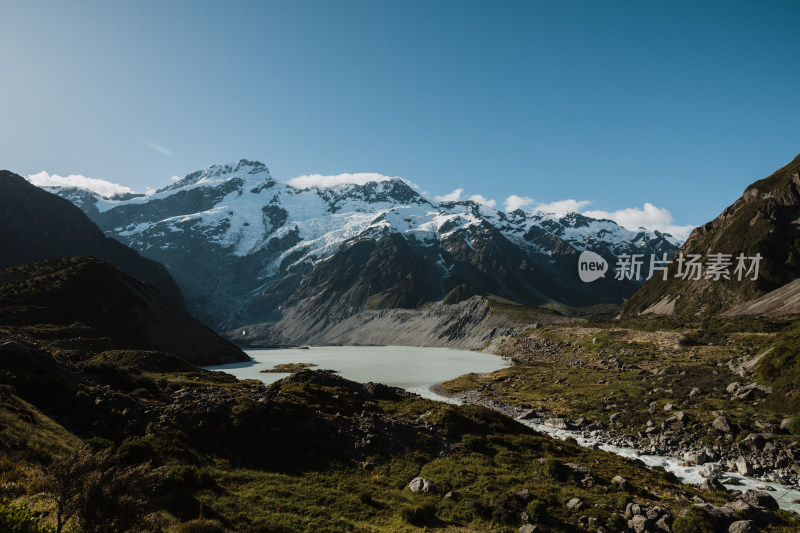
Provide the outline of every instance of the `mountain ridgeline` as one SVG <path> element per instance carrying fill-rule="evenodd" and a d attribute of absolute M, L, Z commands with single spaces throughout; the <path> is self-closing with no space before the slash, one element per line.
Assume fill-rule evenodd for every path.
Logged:
<path fill-rule="evenodd" d="M 800 155 L 790 163 L 766 178 L 758 181 L 747 187 L 742 196 L 713 220 L 695 229 L 679 251 L 686 257 L 694 253 L 707 262 L 710 254 L 731 254 L 733 264 L 729 273 L 730 279 L 708 279 L 704 276 L 697 280 L 684 279 L 677 275 L 678 263 L 670 264 L 667 281 L 656 275 L 627 301 L 623 308 L 624 314 L 653 313 L 685 315 L 726 313 L 731 314 L 783 314 L 800 312 L 800 305 L 790 300 L 796 286 L 787 284 L 800 277 Z M 732 274 L 739 254 L 749 257 L 760 255 L 758 278 L 754 279 L 754 272 L 740 279 Z M 760 299 L 753 306 L 747 303 Z"/>
<path fill-rule="evenodd" d="M 120 268 L 138 280 L 145 281 L 158 289 L 162 295 L 180 307 L 184 307 L 184 300 L 180 290 L 164 266 L 155 261 L 148 259 L 114 239 L 106 237 L 99 228 L 72 204 L 29 183 L 22 177 L 8 171 L 0 171 L 0 269 L 48 259 L 76 256 L 91 256 Z"/>
<path fill-rule="evenodd" d="M 603 279 L 591 284 L 581 283 L 577 274 L 577 255 L 584 250 L 594 251 L 612 263 L 622 253 L 673 254 L 680 242 L 659 232 L 626 230 L 610 220 L 595 220 L 573 212 L 562 217 L 519 210 L 507 214 L 470 201 L 431 203 L 400 178 L 327 187 L 299 188 L 275 181 L 262 163 L 242 160 L 237 163 L 211 167 L 193 173 L 151 195 L 107 199 L 80 189 L 50 189 L 80 207 L 107 235 L 164 264 L 180 285 L 191 313 L 218 330 L 241 330 L 252 324 L 335 324 L 365 310 L 412 309 L 429 304 L 457 303 L 475 296 L 496 296 L 523 304 L 577 307 L 620 303 L 640 286 L 637 282 Z M 274 338 L 278 342 L 308 342 L 300 327 L 290 338 Z"/>

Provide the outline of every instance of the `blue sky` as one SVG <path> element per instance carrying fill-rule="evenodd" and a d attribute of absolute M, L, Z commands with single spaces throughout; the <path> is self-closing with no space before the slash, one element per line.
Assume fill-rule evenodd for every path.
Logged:
<path fill-rule="evenodd" d="M 628 224 L 659 219 L 661 224 L 688 225 L 705 223 L 738 197 L 748 184 L 771 173 L 800 153 L 800 77 L 799 2 L 545 2 L 345 1 L 269 2 L 4 2 L 0 19 L 0 166 L 22 174 L 75 174 L 117 182 L 139 191 L 168 184 L 169 178 L 211 165 L 245 158 L 265 161 L 276 178 L 286 180 L 301 175 L 370 172 L 407 178 L 433 197 L 462 189 L 461 198 L 479 194 L 501 206 L 510 195 L 533 199 L 525 208 L 573 199 L 579 209 L 610 214 L 629 208 Z"/>

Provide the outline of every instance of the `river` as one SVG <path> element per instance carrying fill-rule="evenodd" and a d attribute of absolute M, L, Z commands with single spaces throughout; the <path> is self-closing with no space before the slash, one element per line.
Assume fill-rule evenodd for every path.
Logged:
<path fill-rule="evenodd" d="M 252 360 L 248 362 L 208 367 L 209 370 L 220 370 L 234 375 L 240 379 L 258 379 L 268 384 L 290 375 L 286 373 L 261 372 L 278 364 L 293 363 L 309 363 L 317 365 L 315 369 L 334 369 L 343 377 L 360 382 L 372 381 L 403 388 L 428 399 L 453 403 L 461 403 L 456 399 L 442 396 L 430 390 L 434 385 L 468 373 L 490 373 L 507 366 L 506 362 L 497 356 L 478 352 L 443 348 L 392 346 L 368 347 L 354 346 L 323 346 L 300 349 L 259 349 L 246 351 Z M 573 436 L 581 446 L 597 446 L 601 449 L 618 455 L 637 458 L 650 467 L 661 466 L 685 483 L 698 484 L 713 470 L 727 488 L 743 490 L 770 487 L 770 493 L 778 502 L 781 508 L 800 514 L 800 490 L 777 483 L 763 481 L 742 476 L 734 472 L 720 472 L 720 464 L 688 465 L 678 458 L 650 455 L 640 455 L 636 449 L 606 445 L 575 431 L 555 429 L 526 420 L 518 421 L 560 440 Z"/>

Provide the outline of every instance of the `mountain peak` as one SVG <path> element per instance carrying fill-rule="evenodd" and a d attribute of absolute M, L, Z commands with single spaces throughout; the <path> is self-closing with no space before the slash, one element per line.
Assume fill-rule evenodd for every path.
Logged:
<path fill-rule="evenodd" d="M 203 169 L 188 174 L 183 178 L 172 184 L 156 191 L 158 193 L 178 189 L 206 181 L 210 183 L 224 181 L 236 176 L 246 175 L 265 174 L 266 179 L 272 181 L 272 178 L 266 165 L 258 161 L 252 161 L 245 159 L 240 159 L 239 161 L 221 165 L 212 165 Z"/>

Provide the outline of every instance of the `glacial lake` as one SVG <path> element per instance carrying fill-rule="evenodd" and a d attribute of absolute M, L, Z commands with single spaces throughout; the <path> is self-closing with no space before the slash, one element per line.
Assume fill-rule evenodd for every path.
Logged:
<path fill-rule="evenodd" d="M 259 349 L 245 350 L 253 361 L 206 367 L 207 369 L 224 371 L 241 379 L 257 379 L 269 384 L 290 375 L 286 373 L 264 373 L 260 371 L 285 363 L 310 363 L 318 365 L 312 369 L 327 369 L 337 371 L 340 376 L 355 381 L 364 383 L 372 381 L 402 388 L 430 399 L 454 402 L 439 395 L 430 390 L 433 385 L 470 373 L 489 373 L 507 366 L 506 362 L 498 356 L 478 352 L 440 348 L 396 346 L 320 346 L 318 347 L 283 349 Z"/>
<path fill-rule="evenodd" d="M 313 369 L 334 369 L 343 377 L 363 383 L 371 381 L 400 387 L 430 399 L 455 403 L 460 401 L 441 396 L 430 390 L 433 385 L 470 373 L 490 373 L 508 365 L 498 356 L 476 352 L 443 348 L 429 348 L 394 346 L 369 347 L 329 346 L 304 349 L 257 349 L 245 351 L 253 359 L 248 362 L 205 367 L 209 370 L 220 370 L 234 375 L 240 379 L 257 379 L 269 384 L 289 375 L 289 373 L 262 373 L 261 370 L 273 368 L 276 364 L 293 363 L 311 363 L 319 365 Z M 728 489 L 768 489 L 777 500 L 781 508 L 800 513 L 800 489 L 773 482 L 766 482 L 742 476 L 734 472 L 720 472 L 720 465 L 713 463 L 701 466 L 688 464 L 677 458 L 642 454 L 634 449 L 608 445 L 575 431 L 559 430 L 525 420 L 519 420 L 524 424 L 559 439 L 574 437 L 582 446 L 595 446 L 615 454 L 642 460 L 648 467 L 661 466 L 674 473 L 682 482 L 698 484 L 710 473 L 719 474 Z"/>

